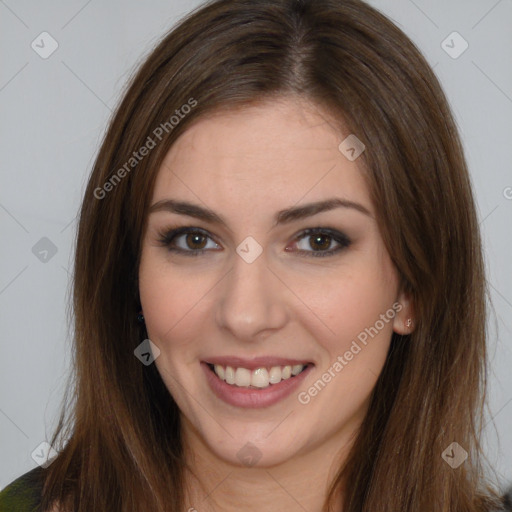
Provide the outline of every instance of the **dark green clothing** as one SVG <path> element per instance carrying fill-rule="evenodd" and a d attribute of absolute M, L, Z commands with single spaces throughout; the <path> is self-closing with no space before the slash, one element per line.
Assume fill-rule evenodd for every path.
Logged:
<path fill-rule="evenodd" d="M 39 508 L 43 483 L 41 478 L 44 474 L 44 469 L 39 466 L 24 474 L 15 480 L 0 492 L 0 512 L 39 512 Z"/>
<path fill-rule="evenodd" d="M 15 480 L 0 492 L 0 512 L 40 512 L 40 504 L 42 488 L 43 483 L 42 478 L 44 474 L 44 469 L 40 467 L 36 468 L 26 473 Z M 512 511 L 512 489 L 511 487 L 505 496 L 505 508 L 498 512 L 503 512 Z"/>

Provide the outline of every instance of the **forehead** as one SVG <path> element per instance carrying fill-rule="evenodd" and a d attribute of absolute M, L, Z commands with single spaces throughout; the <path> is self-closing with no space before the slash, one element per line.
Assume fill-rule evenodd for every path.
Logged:
<path fill-rule="evenodd" d="M 338 149 L 340 142 L 349 134 L 340 130 L 340 122 L 336 122 L 317 105 L 294 98 L 268 101 L 235 110 L 221 111 L 200 118 L 177 139 L 166 156 L 159 170 L 155 185 L 152 203 L 171 197 L 205 202 L 211 208 L 226 210 L 236 207 L 241 214 L 244 208 L 255 212 L 257 208 L 269 208 L 271 212 L 298 203 L 318 200 L 335 195 L 362 202 L 371 210 L 366 183 L 357 162 L 348 160 Z"/>

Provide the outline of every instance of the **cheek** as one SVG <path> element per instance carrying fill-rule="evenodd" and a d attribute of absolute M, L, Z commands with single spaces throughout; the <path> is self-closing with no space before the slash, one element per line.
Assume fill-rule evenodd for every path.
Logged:
<path fill-rule="evenodd" d="M 171 271 L 171 264 L 163 259 L 161 254 L 156 254 L 149 248 L 142 256 L 139 272 L 139 290 L 148 336 L 154 341 L 159 342 L 159 346 L 169 348 L 169 340 L 173 339 L 173 345 L 191 344 L 189 338 L 194 331 L 194 325 L 197 329 L 197 318 L 207 305 L 207 294 L 214 282 L 201 272 L 192 273 L 182 268 L 176 268 Z"/>
<path fill-rule="evenodd" d="M 183 300 L 177 300 L 180 295 L 179 284 L 169 276 L 161 262 L 155 257 L 151 249 L 146 249 L 143 253 L 139 270 L 139 290 L 141 303 L 144 314 L 145 322 L 149 337 L 154 341 L 158 341 L 162 339 L 167 331 L 169 331 L 177 321 L 177 318 L 180 313 L 179 308 L 180 303 L 183 304 Z"/>
<path fill-rule="evenodd" d="M 318 318 L 322 321 L 325 333 L 330 334 L 338 339 L 353 336 L 366 327 L 372 325 L 391 307 L 395 300 L 397 291 L 396 281 L 392 267 L 384 262 L 378 265 L 368 265 L 362 260 L 356 266 L 352 266 L 345 271 L 331 273 L 315 281 L 314 285 L 304 283 L 297 293 L 316 315 L 308 315 L 318 325 Z"/>
<path fill-rule="evenodd" d="M 343 372 L 346 378 L 357 380 L 369 370 L 375 374 L 379 374 L 386 358 L 393 330 L 393 319 L 397 313 L 393 308 L 398 292 L 396 272 L 388 257 L 376 247 L 362 254 L 338 271 L 333 272 L 315 281 L 315 286 L 303 284 L 299 292 L 314 314 L 303 315 L 301 322 L 314 335 L 317 342 L 324 350 L 323 364 L 329 366 L 340 356 L 347 355 L 348 367 Z"/>

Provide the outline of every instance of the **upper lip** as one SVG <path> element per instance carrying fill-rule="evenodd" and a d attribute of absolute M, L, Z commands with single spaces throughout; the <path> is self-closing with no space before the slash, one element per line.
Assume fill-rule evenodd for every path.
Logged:
<path fill-rule="evenodd" d="M 258 368 L 268 368 L 276 366 L 284 366 L 291 365 L 289 366 L 312 364 L 312 361 L 285 358 L 281 357 L 267 356 L 257 357 L 249 359 L 233 356 L 218 356 L 209 358 L 203 362 L 210 364 L 216 364 L 224 367 L 231 366 L 229 367 L 245 368 L 251 370 Z"/>

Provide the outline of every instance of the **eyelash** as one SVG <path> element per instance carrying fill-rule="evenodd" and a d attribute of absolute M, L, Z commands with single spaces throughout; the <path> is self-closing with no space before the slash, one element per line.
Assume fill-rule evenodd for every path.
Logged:
<path fill-rule="evenodd" d="M 352 242 L 345 234 L 337 230 L 328 228 L 309 228 L 302 231 L 294 238 L 294 242 L 297 242 L 308 236 L 319 235 L 323 235 L 328 237 L 339 244 L 337 248 L 326 251 L 308 251 L 300 250 L 296 251 L 302 256 L 321 257 L 331 256 L 349 247 Z M 212 238 L 205 230 L 196 227 L 189 226 L 185 227 L 181 227 L 160 232 L 158 242 L 165 247 L 171 252 L 179 253 L 188 256 L 199 256 L 210 249 L 183 250 L 185 249 L 173 247 L 172 244 L 178 236 L 189 234 L 197 234 L 208 238 Z"/>

